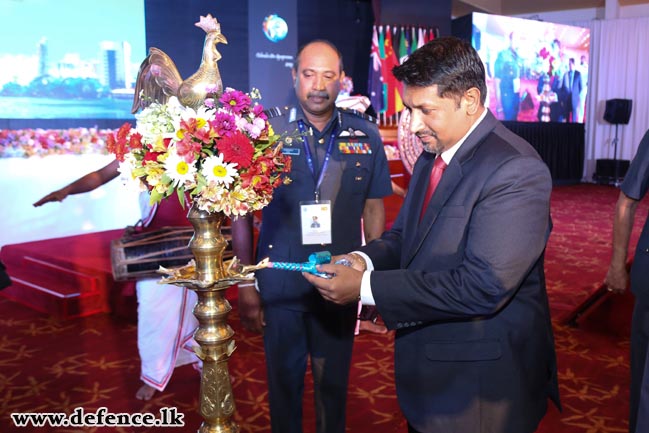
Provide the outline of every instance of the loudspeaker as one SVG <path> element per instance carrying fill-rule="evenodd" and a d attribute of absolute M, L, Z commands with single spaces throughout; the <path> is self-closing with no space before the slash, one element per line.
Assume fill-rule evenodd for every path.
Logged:
<path fill-rule="evenodd" d="M 630 118 L 632 106 L 632 100 L 628 99 L 611 99 L 606 101 L 605 111 L 604 116 L 604 120 L 612 124 L 628 124 Z"/>
<path fill-rule="evenodd" d="M 630 164 L 630 160 L 600 159 L 596 159 L 596 170 L 593 176 L 593 180 L 598 183 L 613 183 L 624 178 L 629 168 Z M 617 170 L 617 176 L 616 173 L 616 168 Z"/>

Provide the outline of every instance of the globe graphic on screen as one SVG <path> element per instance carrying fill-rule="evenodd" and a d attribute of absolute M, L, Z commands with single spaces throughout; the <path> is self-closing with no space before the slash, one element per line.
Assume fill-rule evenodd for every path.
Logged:
<path fill-rule="evenodd" d="M 287 36 L 288 30 L 288 25 L 284 19 L 275 14 L 271 14 L 264 19 L 263 24 L 263 30 L 266 37 L 272 42 L 278 42 L 282 40 Z"/>

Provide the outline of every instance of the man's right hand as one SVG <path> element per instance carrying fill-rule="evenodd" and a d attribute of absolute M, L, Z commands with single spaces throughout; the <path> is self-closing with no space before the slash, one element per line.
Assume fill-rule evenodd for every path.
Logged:
<path fill-rule="evenodd" d="M 257 290 L 254 283 L 240 283 L 238 290 L 238 302 L 240 319 L 244 328 L 252 332 L 259 333 L 263 333 L 263 328 L 265 324 L 261 299 L 260 295 Z"/>
<path fill-rule="evenodd" d="M 629 273 L 625 266 L 619 266 L 611 265 L 608 270 L 604 283 L 609 291 L 620 294 L 625 292 L 628 286 L 629 282 Z"/>

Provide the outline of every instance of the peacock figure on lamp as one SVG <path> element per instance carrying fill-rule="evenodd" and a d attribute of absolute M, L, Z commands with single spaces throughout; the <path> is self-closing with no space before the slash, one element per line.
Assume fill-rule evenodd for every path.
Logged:
<path fill-rule="evenodd" d="M 241 266 L 236 257 L 228 262 L 222 261 L 227 242 L 221 232 L 221 226 L 228 217 L 235 218 L 263 208 L 271 201 L 274 188 L 290 181 L 287 176 L 291 166 L 290 158 L 281 152 L 283 138 L 273 133 L 255 89 L 248 93 L 222 86 L 217 63 L 221 56 L 216 49 L 217 42 L 227 43 L 216 19 L 208 15 L 195 24 L 206 32 L 201 64 L 197 72 L 183 81 L 171 59 L 161 50 L 153 47 L 139 69 L 133 107 L 136 119 L 136 127 L 126 124 L 107 140 L 108 148 L 120 162 L 120 171 L 140 183 L 149 191 L 151 202 L 157 202 L 175 193 L 182 202 L 191 201 L 188 219 L 195 230 L 189 245 L 195 259 L 185 266 L 175 269 L 160 269 L 168 276 L 161 281 L 195 290 L 199 299 L 193 311 L 200 324 L 194 335 L 197 344 L 196 353 L 203 362 L 199 403 L 199 410 L 204 420 L 198 432 L 236 432 L 240 430 L 231 418 L 235 409 L 227 362 L 235 347 L 232 328 L 226 323 L 231 307 L 224 295 L 226 289 L 238 282 L 253 279 L 255 270 L 268 266 L 265 262 L 251 266 Z"/>

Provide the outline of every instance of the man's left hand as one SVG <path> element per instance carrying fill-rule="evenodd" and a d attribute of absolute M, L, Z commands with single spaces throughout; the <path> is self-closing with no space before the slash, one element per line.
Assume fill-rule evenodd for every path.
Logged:
<path fill-rule="evenodd" d="M 317 266 L 318 271 L 334 274 L 333 278 L 327 279 L 308 273 L 302 274 L 309 282 L 317 288 L 323 298 L 336 304 L 343 305 L 358 302 L 360 294 L 360 289 L 363 273 L 347 266 L 332 264 L 325 264 Z"/>

